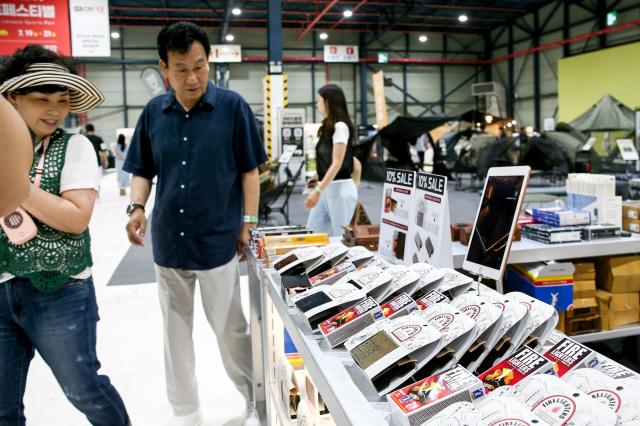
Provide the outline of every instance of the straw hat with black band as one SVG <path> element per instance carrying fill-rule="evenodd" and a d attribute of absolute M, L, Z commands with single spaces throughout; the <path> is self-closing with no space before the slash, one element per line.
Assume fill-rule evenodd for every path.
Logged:
<path fill-rule="evenodd" d="M 0 87 L 0 94 L 36 86 L 53 85 L 69 88 L 70 100 L 70 112 L 78 113 L 90 111 L 100 105 L 105 99 L 102 93 L 88 80 L 78 75 L 71 73 L 69 69 L 61 65 L 53 63 L 35 63 L 28 66 L 23 74 L 6 80 Z"/>

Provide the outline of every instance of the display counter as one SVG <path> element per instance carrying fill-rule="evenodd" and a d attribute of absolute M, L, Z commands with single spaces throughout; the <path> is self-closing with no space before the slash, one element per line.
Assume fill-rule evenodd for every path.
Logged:
<path fill-rule="evenodd" d="M 627 254 L 640 253 L 640 234 L 633 234 L 629 237 L 623 237 L 571 243 L 553 244 L 546 244 L 523 238 L 522 240 L 513 242 L 508 260 L 509 264 L 525 263 L 529 262 L 583 258 Z M 452 242 L 452 251 L 454 268 L 462 268 L 468 247 L 463 245 L 459 242 Z"/>

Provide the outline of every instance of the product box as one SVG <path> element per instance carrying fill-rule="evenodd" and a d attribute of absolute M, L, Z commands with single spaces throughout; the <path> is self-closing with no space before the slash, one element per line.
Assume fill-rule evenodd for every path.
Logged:
<path fill-rule="evenodd" d="M 564 313 L 566 319 L 572 319 L 578 317 L 583 317 L 596 314 L 598 313 L 597 305 L 597 301 L 595 297 L 590 297 L 588 298 L 583 298 L 575 299 L 571 309 L 565 312 Z M 594 293 L 595 296 L 595 290 Z"/>
<path fill-rule="evenodd" d="M 550 225 L 558 227 L 559 226 L 565 226 L 588 225 L 591 223 L 591 216 L 589 212 L 585 211 L 576 211 L 564 209 L 556 207 L 551 207 L 549 208 L 541 208 L 539 209 L 535 208 L 532 210 L 533 218 L 536 222 Z"/>
<path fill-rule="evenodd" d="M 369 264 L 364 267 L 346 276 L 342 281 L 351 283 L 365 292 L 369 296 L 373 297 L 374 299 L 379 300 L 386 291 L 386 287 L 390 284 L 393 278 L 391 274 L 376 266 Z"/>
<path fill-rule="evenodd" d="M 557 376 L 562 377 L 569 372 L 581 368 L 594 368 L 598 363 L 596 352 L 568 337 L 565 337 L 543 354 L 544 357 L 552 362 L 554 371 Z"/>
<path fill-rule="evenodd" d="M 330 285 L 334 283 L 346 275 L 350 273 L 355 271 L 355 267 L 352 263 L 348 262 L 343 262 L 336 266 L 322 272 L 309 278 L 309 283 L 311 287 L 319 286 L 324 285 Z"/>
<path fill-rule="evenodd" d="M 611 293 L 601 290 L 597 290 L 596 294 L 601 320 L 601 327 L 603 331 L 620 327 L 625 325 L 638 323 L 640 317 L 640 306 L 639 293 L 635 292 L 629 293 Z"/>
<path fill-rule="evenodd" d="M 259 257 L 262 257 L 266 254 L 265 249 L 272 249 L 276 246 L 289 245 L 314 244 L 323 245 L 329 244 L 329 237 L 327 233 L 311 233 L 307 234 L 279 235 L 268 235 L 263 237 L 257 241 L 257 252 Z"/>
<path fill-rule="evenodd" d="M 432 290 L 420 298 L 421 299 L 416 300 L 417 308 L 422 311 L 434 304 L 439 303 L 449 303 L 450 299 L 445 296 L 441 293 L 435 290 Z"/>
<path fill-rule="evenodd" d="M 588 241 L 600 239 L 620 237 L 621 235 L 621 225 L 607 224 L 598 224 L 596 225 L 591 225 L 582 227 L 581 232 L 582 240 Z"/>
<path fill-rule="evenodd" d="M 358 268 L 363 266 L 370 262 L 374 257 L 374 253 L 364 247 L 360 246 L 356 246 L 352 247 L 349 247 L 347 252 L 346 259 L 352 263 Z"/>
<path fill-rule="evenodd" d="M 550 361 L 538 353 L 526 347 L 520 347 L 516 352 L 482 373 L 477 377 L 483 382 L 484 392 L 488 394 L 499 387 L 507 385 L 514 385 L 527 377 L 537 374 L 553 374 L 553 367 Z"/>
<path fill-rule="evenodd" d="M 614 293 L 636 292 L 640 291 L 640 256 L 637 255 L 633 256 L 601 257 L 596 260 L 597 280 L 597 287 L 603 290 Z"/>
<path fill-rule="evenodd" d="M 384 316 L 379 305 L 370 296 L 368 298 L 360 302 L 319 324 L 319 328 L 323 336 L 331 348 L 333 348 L 343 343 L 349 338 Z"/>
<path fill-rule="evenodd" d="M 575 270 L 573 276 L 574 281 L 581 281 L 596 280 L 596 270 L 594 262 L 573 262 Z"/>
<path fill-rule="evenodd" d="M 595 298 L 596 286 L 595 280 L 577 280 L 579 281 L 574 281 L 573 286 L 573 299 Z"/>
<path fill-rule="evenodd" d="M 297 245 L 295 246 L 290 246 L 293 248 L 276 258 L 272 265 L 281 275 L 304 275 L 318 260 L 322 258 L 323 254 L 319 247 L 313 245 L 301 247 Z M 268 262 L 275 257 L 267 252 L 267 262 Z"/>
<path fill-rule="evenodd" d="M 537 415 L 550 425 L 600 426 L 613 426 L 617 424 L 617 417 L 613 411 L 594 402 L 592 398 L 561 379 L 553 375 L 544 374 L 531 376 L 523 380 L 515 386 L 521 402 Z"/>
<path fill-rule="evenodd" d="M 321 247 L 322 257 L 309 269 L 308 274 L 310 277 L 321 273 L 337 265 L 345 259 L 348 249 L 343 243 L 335 242 Z"/>
<path fill-rule="evenodd" d="M 381 306 L 382 312 L 384 316 L 390 319 L 401 316 L 408 315 L 412 311 L 418 309 L 415 301 L 405 293 L 401 293 Z"/>
<path fill-rule="evenodd" d="M 572 226 L 556 227 L 545 224 L 532 224 L 523 226 L 522 233 L 525 238 L 547 244 L 553 244 L 573 242 L 577 242 L 581 241 L 581 228 Z"/>
<path fill-rule="evenodd" d="M 537 285 L 564 284 L 569 283 L 574 279 L 575 267 L 571 262 L 532 262 L 528 263 L 515 264 L 512 266 L 533 283 Z"/>
<path fill-rule="evenodd" d="M 412 426 L 421 425 L 447 407 L 455 403 L 465 401 L 469 402 L 483 397 L 482 382 L 461 366 L 458 365 L 450 369 L 424 379 L 389 394 L 387 398 L 392 408 L 392 422 L 397 425 Z"/>
<path fill-rule="evenodd" d="M 564 311 L 570 308 L 573 303 L 573 289 L 572 278 L 553 281 L 537 285 L 521 273 L 519 269 L 515 268 L 514 265 L 509 265 L 506 270 L 503 282 L 504 292 L 520 292 L 528 295 L 546 303 L 554 307 L 558 310 Z"/>
<path fill-rule="evenodd" d="M 473 426 L 487 426 L 489 424 L 480 419 L 480 413 L 471 402 L 462 402 L 455 403 L 442 410 L 431 418 L 425 423 L 421 424 L 424 426 L 441 426 L 445 425 L 450 426 L 456 425 Z"/>
<path fill-rule="evenodd" d="M 640 374 L 639 374 L 616 362 L 599 354 L 598 358 L 599 358 L 598 370 L 622 384 L 633 389 L 635 395 L 640 395 Z"/>
<path fill-rule="evenodd" d="M 640 395 L 635 394 L 634 389 L 623 385 L 600 371 L 593 369 L 584 368 L 569 373 L 564 376 L 563 380 L 590 396 L 597 401 L 603 404 L 615 412 L 619 419 L 620 425 L 636 425 L 640 424 Z"/>
<path fill-rule="evenodd" d="M 362 369 L 364 375 L 368 378 L 379 395 L 384 395 L 401 385 L 439 352 L 442 346 L 442 334 L 434 328 L 422 317 L 418 315 L 408 315 L 390 320 L 386 319 L 376 322 L 346 342 L 345 346 L 358 366 Z"/>
<path fill-rule="evenodd" d="M 622 226 L 624 230 L 636 233 L 640 233 L 640 219 L 629 219 L 625 217 L 623 217 Z"/>
<path fill-rule="evenodd" d="M 310 289 L 298 295 L 292 297 L 295 306 L 313 331 L 321 323 L 346 309 L 351 306 L 365 299 L 366 295 L 363 291 L 348 283 L 336 283 L 330 286 L 321 286 Z"/>
<path fill-rule="evenodd" d="M 623 219 L 636 220 L 640 220 L 640 201 L 630 201 L 628 202 L 623 202 L 622 205 Z"/>

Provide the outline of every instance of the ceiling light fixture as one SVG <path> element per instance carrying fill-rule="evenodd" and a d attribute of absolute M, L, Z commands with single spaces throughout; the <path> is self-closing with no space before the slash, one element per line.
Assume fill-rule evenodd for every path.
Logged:
<path fill-rule="evenodd" d="M 328 34 L 325 32 L 323 32 L 319 34 L 319 38 L 322 40 L 327 40 L 328 38 Z"/>
<path fill-rule="evenodd" d="M 234 16 L 238 16 L 242 14 L 242 10 L 240 8 L 236 7 L 231 10 L 233 11 L 231 11 Z"/>
<path fill-rule="evenodd" d="M 463 23 L 467 22 L 469 18 L 468 17 L 468 16 L 463 14 L 458 17 L 459 22 Z"/>
<path fill-rule="evenodd" d="M 115 39 L 119 39 L 120 37 L 120 33 L 116 31 L 112 31 L 114 32 L 111 32 L 111 38 Z"/>
<path fill-rule="evenodd" d="M 343 16 L 347 18 L 350 18 L 353 14 L 354 13 L 350 10 L 348 9 L 343 11 Z"/>
<path fill-rule="evenodd" d="M 420 35 L 418 39 L 421 43 L 423 43 L 427 42 L 428 38 L 426 35 Z"/>
<path fill-rule="evenodd" d="M 228 42 L 230 42 L 234 41 L 235 38 L 233 34 L 228 34 L 225 36 L 225 40 Z"/>

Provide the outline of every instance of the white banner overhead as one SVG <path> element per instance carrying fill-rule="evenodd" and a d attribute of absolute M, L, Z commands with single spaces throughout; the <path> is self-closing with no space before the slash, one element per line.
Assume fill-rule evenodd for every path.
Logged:
<path fill-rule="evenodd" d="M 242 61 L 241 45 L 232 45 L 227 44 L 223 45 L 211 45 L 211 51 L 209 57 L 209 62 L 216 63 L 237 63 Z"/>
<path fill-rule="evenodd" d="M 324 45 L 324 62 L 350 63 L 359 61 L 359 53 L 358 46 L 352 45 Z"/>
<path fill-rule="evenodd" d="M 71 30 L 72 56 L 77 57 L 111 57 L 109 11 L 108 0 L 69 0 L 69 7 Z"/>

